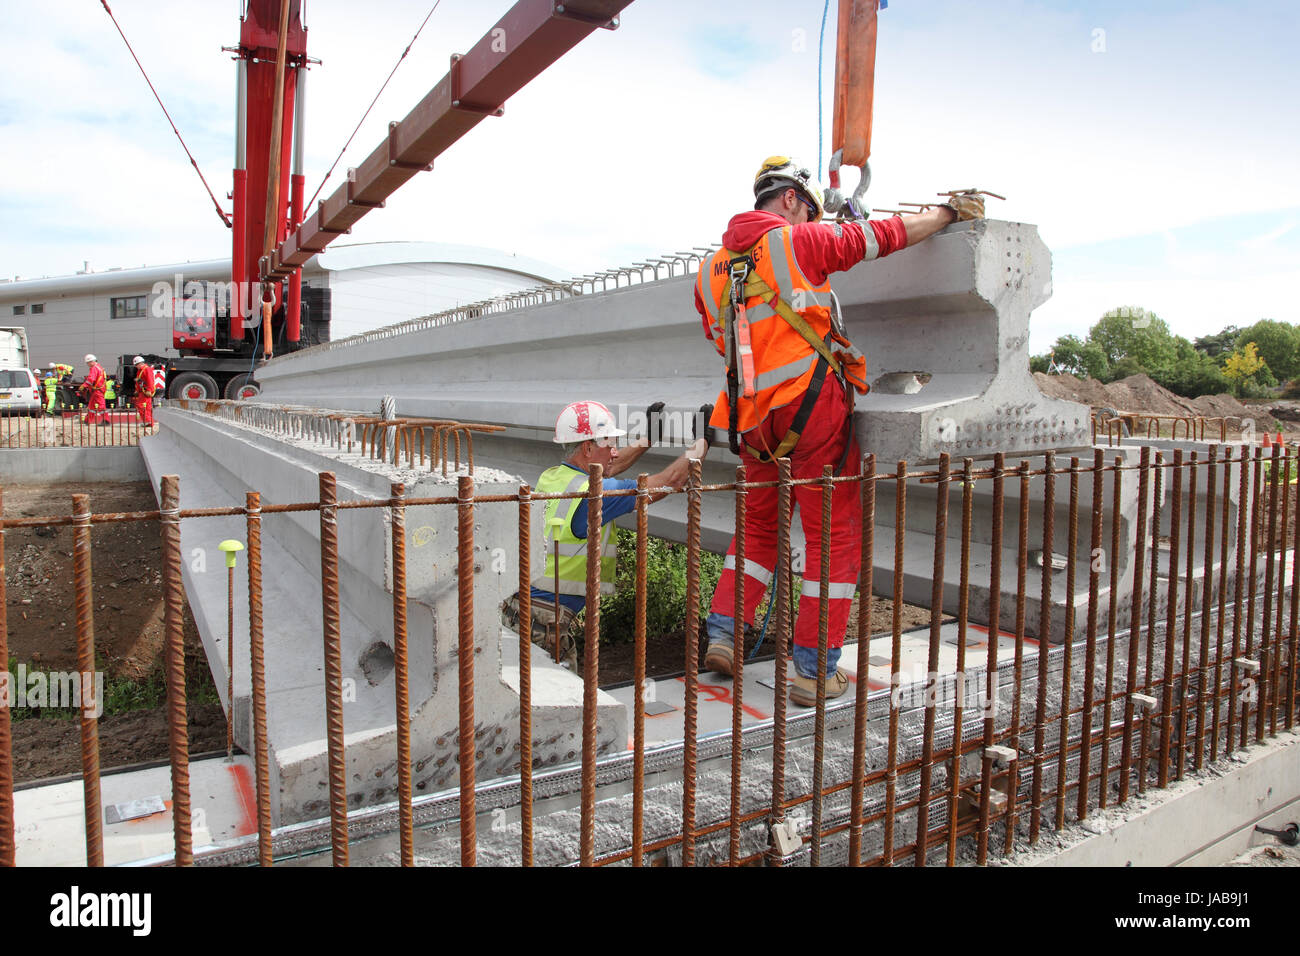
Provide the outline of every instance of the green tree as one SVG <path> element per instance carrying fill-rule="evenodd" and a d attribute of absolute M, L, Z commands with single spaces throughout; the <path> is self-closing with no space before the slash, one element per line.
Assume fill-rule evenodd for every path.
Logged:
<path fill-rule="evenodd" d="M 1162 386 L 1180 395 L 1192 397 L 1208 394 L 1216 394 L 1229 390 L 1232 385 L 1214 359 L 1181 336 L 1174 336 L 1175 355 L 1174 362 L 1151 376 Z"/>
<path fill-rule="evenodd" d="M 1138 365 L 1154 378 L 1157 372 L 1173 365 L 1177 357 L 1174 339 L 1167 324 L 1156 315 L 1140 308 L 1124 307 L 1110 311 L 1090 329 L 1088 339 L 1101 348 L 1109 366 L 1113 368 L 1126 358 L 1135 359 Z"/>
<path fill-rule="evenodd" d="M 1262 397 L 1267 394 L 1268 386 L 1276 384 L 1276 380 L 1265 362 L 1259 355 L 1255 343 L 1249 341 L 1239 348 L 1226 360 L 1223 374 L 1233 384 L 1234 390 L 1239 397 Z"/>
<path fill-rule="evenodd" d="M 1300 375 L 1300 330 L 1290 324 L 1267 319 L 1263 319 L 1239 332 L 1235 343 L 1238 348 L 1252 342 L 1256 347 L 1260 358 L 1277 379 L 1290 379 Z"/>
<path fill-rule="evenodd" d="M 1196 338 L 1193 342 L 1195 348 L 1220 362 L 1224 361 L 1234 350 L 1240 330 L 1236 325 L 1228 325 L 1219 333 Z"/>
<path fill-rule="evenodd" d="M 1052 350 L 1055 361 L 1060 368 L 1077 376 L 1096 378 L 1104 381 L 1109 370 L 1109 364 L 1103 351 L 1097 344 L 1091 341 L 1083 341 L 1073 335 L 1059 337 Z"/>

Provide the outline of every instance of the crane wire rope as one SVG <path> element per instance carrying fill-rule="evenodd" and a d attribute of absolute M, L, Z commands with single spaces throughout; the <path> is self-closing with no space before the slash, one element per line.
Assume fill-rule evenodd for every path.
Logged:
<path fill-rule="evenodd" d="M 232 228 L 232 222 L 218 202 L 204 176 L 151 81 L 145 69 L 139 60 L 116 19 L 106 0 L 101 0 L 101 4 L 109 16 L 135 62 L 140 70 L 180 143 L 213 203 L 217 213 L 227 228 Z"/>
<path fill-rule="evenodd" d="M 354 138 L 398 68 L 407 56 L 427 22 L 440 4 L 441 0 L 435 0 L 434 4 L 399 57 L 392 70 L 374 97 L 322 180 L 311 197 L 302 207 L 304 211 L 310 207 L 317 197 L 328 180 Z"/>
<path fill-rule="evenodd" d="M 816 174 L 819 178 L 822 167 L 823 141 L 823 61 L 824 38 L 830 0 L 825 0 L 819 38 L 818 67 L 818 148 Z"/>

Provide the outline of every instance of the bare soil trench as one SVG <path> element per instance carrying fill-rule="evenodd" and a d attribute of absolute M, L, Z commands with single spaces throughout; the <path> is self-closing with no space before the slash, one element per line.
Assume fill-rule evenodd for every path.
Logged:
<path fill-rule="evenodd" d="M 159 521 L 148 520 L 91 525 L 94 640 L 98 664 L 108 680 L 121 689 L 121 698 L 154 704 L 131 712 L 102 716 L 98 724 L 102 769 L 167 758 L 167 717 L 162 702 L 161 666 L 165 634 Z M 10 528 L 4 535 L 9 663 L 50 671 L 77 671 L 75 584 L 73 576 L 73 529 L 64 527 Z M 19 782 L 81 772 L 79 712 L 46 708 L 36 716 L 12 720 L 15 781 Z M 93 513 L 147 511 L 158 508 L 149 484 L 142 482 L 6 486 L 2 491 L 5 517 L 65 515 L 71 513 L 73 493 L 88 493 Z M 184 615 L 190 753 L 225 750 L 225 717 L 216 697 L 195 625 L 186 605 Z"/>

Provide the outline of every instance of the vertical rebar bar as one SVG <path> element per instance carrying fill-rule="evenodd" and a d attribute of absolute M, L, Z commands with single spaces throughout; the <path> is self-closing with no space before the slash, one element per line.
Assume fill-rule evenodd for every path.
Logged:
<path fill-rule="evenodd" d="M 460 476 L 458 480 L 457 509 L 458 685 L 458 732 L 461 864 L 468 867 L 476 865 L 476 804 L 475 793 L 476 777 L 475 694 L 474 667 L 475 663 L 474 566 L 474 479 L 468 476 Z"/>
<path fill-rule="evenodd" d="M 93 606 L 92 561 L 89 496 L 77 493 L 73 496 L 74 532 L 74 574 L 78 667 L 81 673 L 82 700 L 77 701 L 80 711 L 82 779 L 83 783 L 87 866 L 100 867 L 104 865 L 101 801 L 98 720 L 93 708 L 87 706 L 86 687 L 94 688 L 95 656 Z"/>
<path fill-rule="evenodd" d="M 640 473 L 637 479 L 636 516 L 634 674 L 635 690 L 632 846 L 632 865 L 639 868 L 643 865 L 645 742 L 646 621 L 647 611 L 648 511 L 649 500 L 647 473 Z"/>
<path fill-rule="evenodd" d="M 1247 517 L 1252 507 L 1248 489 L 1249 462 L 1250 458 L 1248 447 L 1244 444 L 1240 447 L 1239 468 L 1239 484 L 1237 538 L 1235 553 L 1233 633 L 1229 673 L 1229 704 L 1226 723 L 1225 751 L 1230 754 L 1235 750 L 1236 730 L 1236 715 L 1240 682 L 1236 663 L 1242 652 L 1242 608 L 1245 565 L 1245 554 L 1248 542 Z"/>
<path fill-rule="evenodd" d="M 601 577 L 602 550 L 600 546 L 602 525 L 603 467 L 599 464 L 591 464 L 587 492 L 588 518 L 586 560 L 583 714 L 582 731 L 580 859 L 582 866 L 594 866 L 594 821 L 597 712 L 596 708 L 599 673 L 599 593 Z"/>
<path fill-rule="evenodd" d="M 1121 805 L 1128 801 L 1134 727 L 1134 695 L 1137 690 L 1142 618 L 1143 570 L 1146 543 L 1148 539 L 1146 528 L 1148 500 L 1148 491 L 1150 484 L 1150 446 L 1142 446 L 1140 451 L 1137 513 L 1134 551 L 1132 596 L 1130 604 L 1130 627 L 1124 703 L 1124 735 L 1122 744 L 1119 786 L 1119 800 Z M 1158 542 L 1152 537 L 1151 542 L 1153 550 L 1158 550 Z M 1154 502 L 1154 510 L 1159 511 L 1159 502 L 1157 498 Z M 1151 584 L 1153 591 L 1157 584 L 1154 577 Z M 1144 768 L 1139 768 L 1139 774 L 1144 774 Z"/>
<path fill-rule="evenodd" d="M 1256 717 L 1256 743 L 1262 743 L 1274 696 L 1270 655 L 1272 651 L 1271 631 L 1273 604 L 1273 592 L 1278 516 L 1278 482 L 1281 462 L 1279 445 L 1274 444 L 1269 464 L 1267 494 L 1268 522 L 1264 540 L 1266 552 L 1262 622 L 1259 659 L 1260 663 Z"/>
<path fill-rule="evenodd" d="M 820 556 L 820 569 L 818 607 L 818 648 L 814 727 L 814 746 L 812 800 L 812 822 L 810 866 L 819 867 L 822 834 L 825 713 L 826 671 L 828 666 L 830 559 L 830 534 L 832 511 L 833 467 L 827 464 L 823 469 L 821 488 L 822 520 L 819 546 Z M 811 548 L 813 542 L 807 542 L 806 547 Z"/>
<path fill-rule="evenodd" d="M 736 866 L 740 859 L 741 776 L 743 763 L 742 735 L 745 644 L 745 610 L 746 524 L 747 492 L 745 485 L 745 467 L 739 464 L 736 469 L 734 521 L 735 562 L 733 615 L 734 619 L 733 634 L 731 759 L 730 766 L 730 812 L 728 842 L 728 857 L 730 865 Z"/>
<path fill-rule="evenodd" d="M 1044 454 L 1044 481 L 1042 571 L 1040 598 L 1040 632 L 1038 636 L 1038 658 L 1033 761 L 1031 787 L 1031 816 L 1029 826 L 1029 840 L 1032 846 L 1037 842 L 1041 825 L 1043 768 L 1047 698 L 1048 660 L 1051 643 L 1052 582 L 1055 492 L 1054 483 L 1055 459 L 1054 452 L 1049 451 Z"/>
<path fill-rule="evenodd" d="M 682 866 L 694 866 L 695 846 L 696 766 L 697 738 L 699 649 L 698 643 L 699 615 L 699 565 L 701 509 L 701 461 L 691 458 L 686 488 L 687 502 L 687 545 L 685 634 L 685 687 L 683 765 L 683 825 Z"/>
<path fill-rule="evenodd" d="M 1223 490 L 1220 529 L 1219 598 L 1216 632 L 1214 686 L 1211 737 L 1210 760 L 1217 760 L 1221 721 L 1221 702 L 1223 682 L 1223 644 L 1224 640 L 1227 581 L 1227 569 L 1229 561 L 1229 524 L 1230 514 L 1231 446 L 1226 446 L 1223 464 Z"/>
<path fill-rule="evenodd" d="M 883 846 L 883 861 L 885 866 L 892 866 L 897 792 L 897 763 L 901 693 L 902 598 L 904 585 L 904 553 L 906 510 L 906 479 L 907 465 L 905 461 L 897 461 L 895 482 L 894 565 L 891 598 L 892 605 L 889 734 L 888 748 L 886 756 L 886 783 Z"/>
<path fill-rule="evenodd" d="M 400 858 L 403 867 L 414 866 L 409 684 L 408 661 L 406 541 L 405 522 L 405 483 L 391 482 L 390 494 L 393 613 L 395 700 Z M 528 712 L 523 665 L 520 674 L 521 721 Z"/>
<path fill-rule="evenodd" d="M 1076 798 L 1076 818 L 1080 821 L 1086 818 L 1088 810 L 1088 798 L 1091 761 L 1091 746 L 1096 672 L 1096 656 L 1099 578 L 1098 558 L 1104 555 L 1101 548 L 1104 468 L 1104 451 L 1099 448 L 1094 450 L 1092 473 L 1092 517 L 1089 553 L 1089 584 L 1086 629 L 1085 672 L 1084 676 L 1079 783 Z M 1072 484 L 1077 476 L 1077 468 L 1072 468 Z M 1115 557 L 1113 553 L 1104 557 L 1113 563 Z M 1104 802 L 1104 788 L 1100 796 Z M 1077 508 L 1077 494 L 1071 494 L 1076 500 Z M 1103 777 L 1105 762 L 1103 753 Z"/>
<path fill-rule="evenodd" d="M 1164 658 L 1162 677 L 1161 720 L 1158 767 L 1158 787 L 1165 789 L 1169 782 L 1169 763 L 1173 725 L 1173 690 L 1176 643 L 1176 622 L 1178 601 L 1183 465 L 1183 449 L 1175 449 L 1173 455 L 1172 497 L 1170 527 L 1170 564 L 1168 578 Z"/>
<path fill-rule="evenodd" d="M 1204 529 L 1204 578 L 1202 592 L 1199 661 L 1197 670 L 1196 705 L 1196 723 L 1194 765 L 1196 770 L 1202 769 L 1204 754 L 1206 675 L 1210 634 L 1210 611 L 1213 595 L 1214 519 L 1217 502 L 1217 446 L 1212 445 L 1208 452 L 1206 483 L 1206 509 Z M 1217 698 L 1217 686 L 1214 693 Z"/>
<path fill-rule="evenodd" d="M 250 644 L 250 671 L 259 853 L 259 865 L 266 867 L 272 866 L 272 811 L 271 807 L 264 643 L 262 557 L 260 492 L 246 492 L 246 532 L 248 556 L 249 628 Z"/>
<path fill-rule="evenodd" d="M 321 472 L 319 476 L 319 494 L 324 677 L 329 778 L 332 856 L 334 866 L 348 866 L 347 784 L 342 693 L 341 622 L 340 609 L 337 509 L 337 486 L 333 472 Z"/>
<path fill-rule="evenodd" d="M 1261 509 L 1261 500 L 1263 496 L 1262 479 L 1262 448 L 1254 448 L 1251 495 L 1250 552 L 1249 592 L 1247 600 L 1247 618 L 1245 630 L 1246 652 L 1248 657 L 1255 653 L 1254 632 L 1257 592 L 1259 587 L 1258 558 L 1260 540 L 1263 533 L 1265 519 Z M 1250 694 L 1244 697 L 1240 742 L 1242 747 L 1246 747 L 1249 737 L 1249 715 L 1251 703 Z M 1251 679 L 1255 705 L 1262 707 L 1265 698 L 1262 691 L 1263 675 L 1259 673 Z"/>
<path fill-rule="evenodd" d="M 174 475 L 163 475 L 160 482 L 160 506 L 165 614 L 167 692 L 175 861 L 178 866 L 192 865 L 191 805 L 188 746 L 188 730 L 183 632 L 183 612 L 184 592 L 181 568 L 181 539 L 179 509 L 179 478 Z"/>
<path fill-rule="evenodd" d="M 771 824 L 776 825 L 784 821 L 787 693 L 786 684 L 790 651 L 791 627 L 791 547 L 790 540 L 792 501 L 791 464 L 787 457 L 778 460 L 778 510 L 776 583 L 776 619 L 774 679 L 773 749 Z M 782 859 L 774 843 L 770 855 L 770 862 L 779 866 Z"/>
<path fill-rule="evenodd" d="M 1028 531 L 1030 516 L 1030 461 L 1022 460 L 1018 469 L 1019 479 L 1019 497 L 1017 563 L 1017 592 L 1015 630 L 1015 648 L 1012 711 L 1009 728 L 1013 748 L 1017 755 L 1021 752 L 1022 722 L 1022 693 L 1026 612 L 1028 546 Z M 1004 856 L 1013 850 L 1019 785 L 1018 768 L 1018 755 L 1007 772 L 1010 782 L 1004 830 Z"/>
<path fill-rule="evenodd" d="M 519 486 L 518 547 L 519 566 L 517 599 L 519 608 L 518 632 L 520 771 L 521 857 L 522 865 L 530 868 L 533 864 L 533 787 L 531 671 L 531 488 L 526 483 Z"/>
<path fill-rule="evenodd" d="M 1075 606 L 1074 602 L 1077 560 L 1079 476 L 1079 459 L 1072 456 L 1070 466 L 1066 567 L 1062 680 L 1059 715 L 1058 753 L 1057 757 L 1055 830 L 1064 830 L 1067 789 L 1067 774 L 1070 706 L 1071 700 L 1072 657 L 1075 631 Z M 1089 743 L 1085 738 L 1084 747 L 1086 753 Z M 1082 788 L 1086 792 L 1086 782 Z"/>
<path fill-rule="evenodd" d="M 1111 727 L 1113 710 L 1115 667 L 1115 648 L 1117 636 L 1118 593 L 1119 581 L 1118 571 L 1120 548 L 1120 517 L 1122 513 L 1122 470 L 1123 458 L 1117 456 L 1113 462 L 1111 528 L 1109 570 L 1109 590 L 1107 632 L 1107 644 L 1101 740 L 1101 770 L 1099 786 L 1099 808 L 1106 809 L 1109 803 L 1109 786 Z"/>
<path fill-rule="evenodd" d="M 1300 669 L 1297 655 L 1300 651 L 1298 620 L 1300 616 L 1300 474 L 1296 480 L 1296 497 L 1294 511 L 1294 517 L 1289 635 L 1288 664 L 1288 675 L 1286 679 L 1286 715 L 1285 726 L 1289 731 L 1293 728 L 1296 715 L 1295 701 L 1297 686 L 1297 674 Z M 1297 449 L 1296 461 L 1297 471 L 1300 472 L 1300 449 Z"/>
<path fill-rule="evenodd" d="M 1277 735 L 1278 710 L 1284 698 L 1281 682 L 1281 665 L 1286 646 L 1283 640 L 1283 623 L 1284 617 L 1283 600 L 1285 595 L 1286 557 L 1285 541 L 1290 509 L 1286 483 L 1293 469 L 1290 446 L 1284 448 L 1281 458 L 1281 472 L 1278 478 L 1276 495 L 1281 501 L 1281 513 L 1279 530 L 1276 539 L 1270 545 L 1271 553 L 1277 553 L 1277 573 L 1276 584 L 1269 589 L 1276 592 L 1276 601 L 1274 617 L 1276 627 L 1272 645 L 1271 658 L 1273 667 L 1270 683 L 1273 693 L 1273 705 L 1270 709 L 1270 735 Z M 1293 561 L 1300 556 L 1292 553 Z"/>
<path fill-rule="evenodd" d="M 1188 734 L 1188 700 L 1189 696 L 1191 623 L 1194 593 L 1193 581 L 1195 552 L 1196 510 L 1198 479 L 1198 452 L 1192 451 L 1190 456 L 1187 504 L 1187 539 L 1184 578 L 1184 603 L 1182 647 L 1177 715 L 1178 722 L 1176 764 L 1176 779 L 1181 780 L 1185 775 Z"/>
<path fill-rule="evenodd" d="M 857 646 L 853 757 L 849 839 L 849 866 L 861 866 L 861 832 L 862 828 L 870 652 L 871 620 L 873 585 L 875 498 L 875 453 L 865 456 L 862 463 L 860 491 L 862 524 L 861 535 L 860 570 L 858 585 L 858 613 L 856 634 Z"/>
<path fill-rule="evenodd" d="M 915 866 L 925 866 L 929 834 L 928 829 L 934 749 L 934 732 L 936 720 L 936 702 L 938 690 L 938 661 L 942 620 L 943 591 L 950 462 L 950 456 L 946 452 L 940 454 L 936 495 L 936 502 L 929 641 L 927 662 L 925 708 L 915 851 Z"/>
<path fill-rule="evenodd" d="M 1152 515 L 1150 580 L 1151 584 L 1147 611 L 1143 691 L 1150 691 L 1153 678 L 1155 635 L 1157 624 L 1157 604 L 1160 574 L 1159 562 L 1160 554 L 1160 521 L 1164 492 L 1164 458 L 1162 452 L 1156 452 L 1154 464 L 1154 483 Z M 1148 728 L 1149 722 L 1143 724 L 1144 731 Z"/>
<path fill-rule="evenodd" d="M 1003 512 L 1004 508 L 1004 454 L 999 452 L 994 455 L 993 476 L 988 613 L 989 628 L 983 703 L 984 708 L 982 765 L 977 843 L 977 864 L 983 866 L 987 861 L 993 759 L 990 749 L 994 744 L 997 700 L 997 663 L 1000 639 L 1000 580 Z"/>
<path fill-rule="evenodd" d="M 968 457 L 963 460 L 962 479 L 961 540 L 957 620 L 958 631 L 957 660 L 954 691 L 953 728 L 951 740 L 947 826 L 947 866 L 952 867 L 956 862 L 957 830 L 958 810 L 962 784 L 961 774 L 964 704 L 967 683 L 966 662 L 966 646 L 968 623 L 970 544 L 973 503 L 972 459 Z M 989 640 L 996 641 L 996 621 L 990 625 Z"/>
<path fill-rule="evenodd" d="M 13 790 L 12 740 L 10 721 L 10 710 L 16 691 L 13 678 L 8 670 L 7 601 L 5 559 L 5 528 L 3 498 L 3 488 L 0 488 L 0 682 L 3 682 L 4 702 L 0 709 L 0 867 L 11 867 L 15 865 L 15 836 Z"/>

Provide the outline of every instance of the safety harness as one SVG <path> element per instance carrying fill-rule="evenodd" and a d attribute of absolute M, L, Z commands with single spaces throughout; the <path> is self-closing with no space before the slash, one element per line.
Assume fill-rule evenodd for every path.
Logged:
<path fill-rule="evenodd" d="M 728 438 L 732 454 L 740 454 L 737 402 L 739 396 L 753 400 L 757 393 L 754 363 L 746 301 L 755 297 L 770 307 L 817 352 L 818 357 L 809 386 L 787 432 L 774 449 L 758 449 L 746 443 L 745 450 L 758 460 L 767 463 L 785 456 L 796 446 L 821 392 L 828 370 L 834 372 L 851 404 L 853 395 L 846 384 L 842 365 L 831 349 L 833 331 L 824 338 L 819 337 L 807 321 L 777 294 L 756 270 L 752 252 L 756 244 L 740 252 L 722 249 L 729 262 L 731 282 L 728 300 L 720 308 L 723 330 L 729 407 Z"/>

